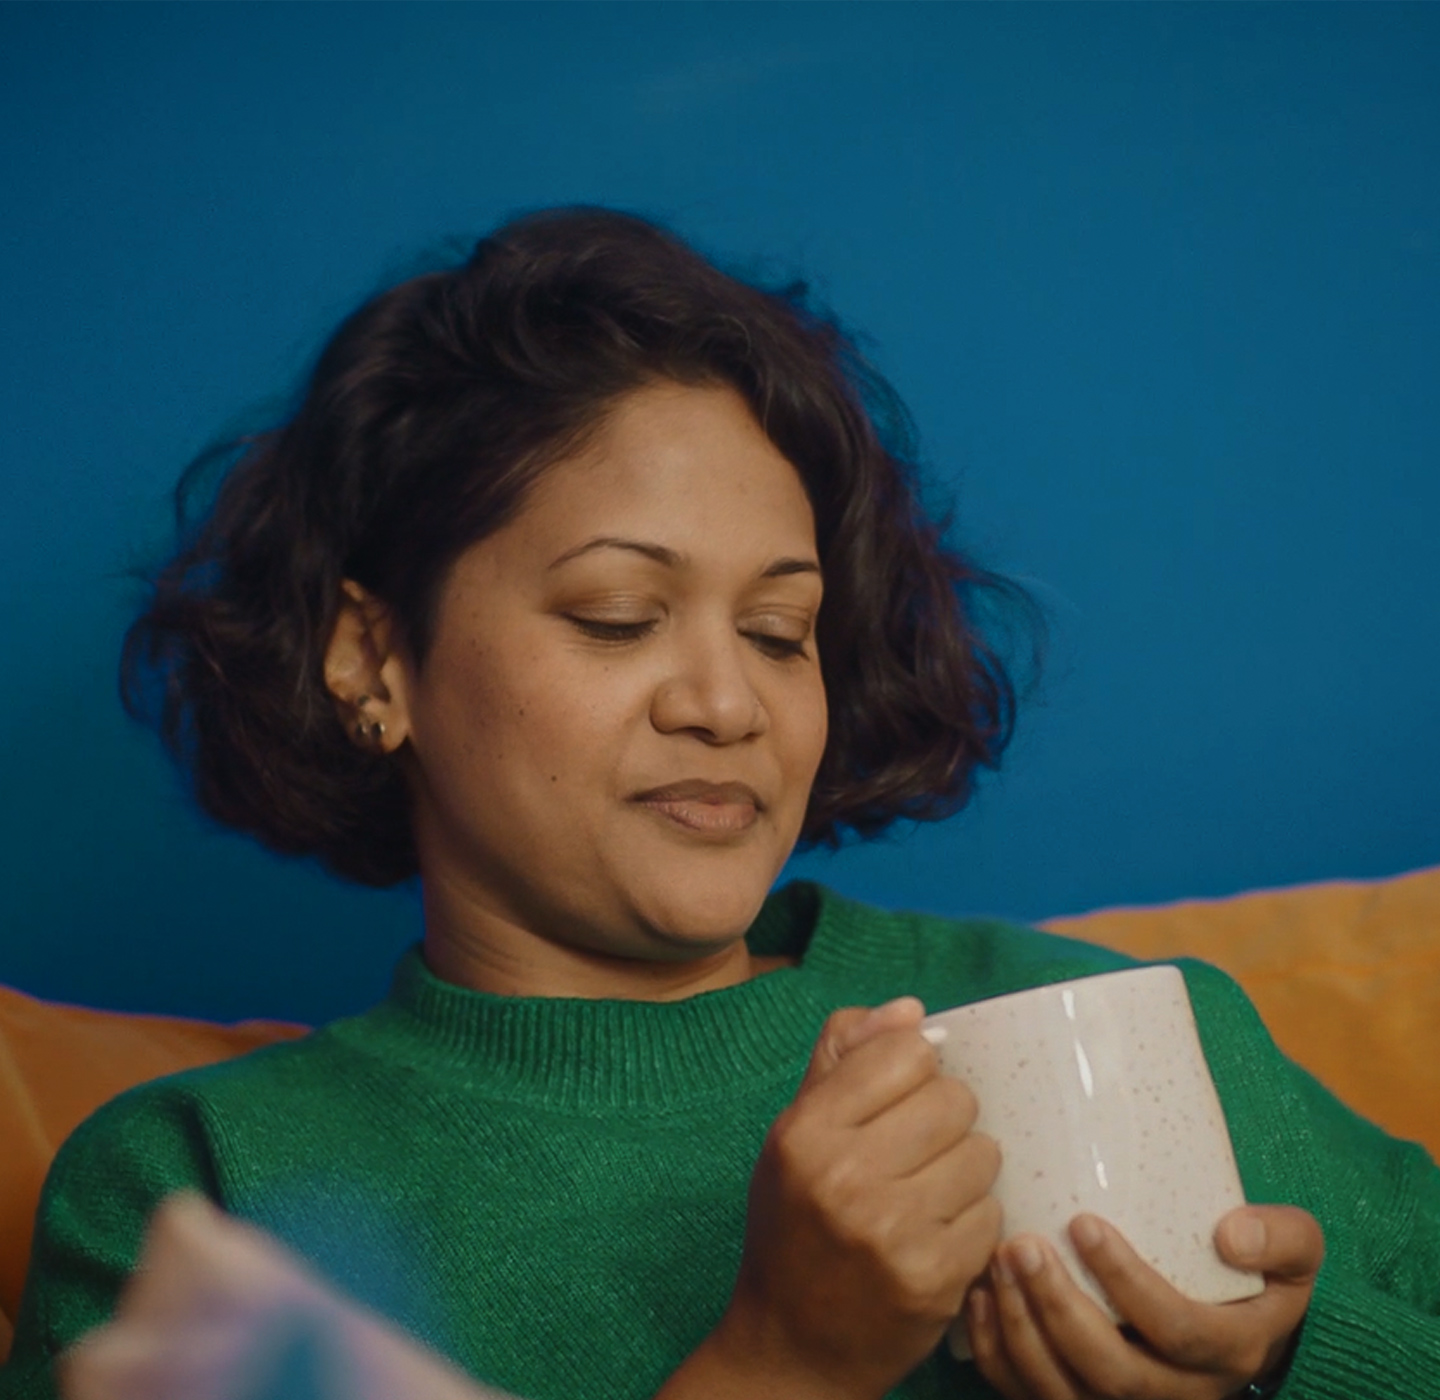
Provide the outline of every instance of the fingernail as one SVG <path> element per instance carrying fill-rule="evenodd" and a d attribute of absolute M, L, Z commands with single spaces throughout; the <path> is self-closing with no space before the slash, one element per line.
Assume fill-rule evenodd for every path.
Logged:
<path fill-rule="evenodd" d="M 968 1307 L 974 1321 L 978 1324 L 983 1326 L 987 1321 L 989 1316 L 989 1300 L 983 1288 L 976 1287 L 971 1289 L 968 1299 Z"/>
<path fill-rule="evenodd" d="M 1021 1274 L 1027 1277 L 1032 1277 L 1040 1273 L 1045 1263 L 1044 1254 L 1039 1245 L 1031 1240 L 1023 1239 L 1012 1245 L 1012 1252 L 1015 1264 Z"/>
<path fill-rule="evenodd" d="M 1087 1250 L 1097 1249 L 1105 1240 L 1104 1227 L 1097 1218 L 1091 1215 L 1080 1215 L 1071 1223 L 1071 1236 L 1079 1248 Z"/>
<path fill-rule="evenodd" d="M 1257 1216 L 1247 1214 L 1235 1217 L 1227 1224 L 1227 1237 L 1233 1253 L 1243 1259 L 1255 1258 L 1264 1251 L 1267 1236 L 1264 1224 Z"/>
<path fill-rule="evenodd" d="M 997 1254 L 992 1261 L 991 1271 L 999 1285 L 1006 1287 L 1015 1287 L 1016 1281 L 1013 1272 L 1007 1259 L 1002 1255 Z"/>

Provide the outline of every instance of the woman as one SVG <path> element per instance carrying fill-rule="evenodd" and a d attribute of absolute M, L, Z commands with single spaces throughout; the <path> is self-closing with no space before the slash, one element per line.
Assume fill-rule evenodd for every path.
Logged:
<path fill-rule="evenodd" d="M 1123 965 L 1118 956 L 1004 925 L 885 915 L 804 884 L 769 893 L 793 846 L 953 812 L 1008 737 L 1013 691 L 973 621 L 977 592 L 1001 585 L 943 547 L 903 468 L 903 412 L 837 329 L 798 299 L 736 283 L 650 224 L 604 211 L 559 211 L 502 228 L 462 267 L 397 286 L 360 310 L 331 340 L 292 421 L 249 445 L 128 639 L 126 676 L 137 707 L 158 675 L 161 729 L 219 820 L 369 885 L 421 877 L 426 929 L 383 1006 L 296 1043 L 136 1090 L 101 1111 L 64 1146 L 48 1183 L 5 1398 L 50 1396 L 55 1356 L 114 1311 L 157 1203 L 194 1190 L 285 1243 L 308 1267 L 190 1203 L 165 1214 L 116 1320 L 71 1372 L 76 1395 L 237 1395 L 280 1298 L 318 1320 L 321 1351 L 372 1380 L 394 1364 L 395 1394 L 453 1395 L 465 1383 L 331 1290 L 380 1312 L 479 1380 L 528 1397 L 1194 1397 L 1266 1393 L 1288 1377 L 1296 1395 L 1349 1397 L 1440 1373 L 1440 1180 L 1425 1156 L 1361 1124 L 1276 1053 L 1243 996 L 1213 969 L 1187 975 L 1252 1201 L 1221 1225 L 1221 1253 L 1268 1276 L 1257 1300 L 1210 1308 L 1176 1296 L 1099 1220 L 1078 1219 L 1075 1243 L 1129 1325 L 1111 1325 L 1034 1240 L 999 1241 L 996 1146 L 971 1130 L 977 1107 L 917 1033 L 922 1000 L 936 1007 Z M 936 1349 L 966 1300 L 975 1366 Z"/>

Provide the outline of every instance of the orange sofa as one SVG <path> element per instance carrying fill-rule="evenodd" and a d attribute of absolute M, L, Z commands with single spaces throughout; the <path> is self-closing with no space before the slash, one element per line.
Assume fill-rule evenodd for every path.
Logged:
<path fill-rule="evenodd" d="M 1440 1158 L 1440 871 L 1440 866 L 1387 880 L 1320 884 L 1149 908 L 1115 909 L 1051 920 L 1045 927 L 1150 959 L 1197 956 L 1225 968 L 1247 989 L 1282 1048 L 1348 1103 L 1396 1135 L 1422 1142 Z M 306 1028 L 272 1021 L 227 1026 L 173 1018 L 126 1015 L 46 1003 L 0 986 L 0 1361 L 6 1353 L 28 1259 L 34 1212 L 46 1169 L 59 1143 L 92 1110 L 134 1083 L 238 1055 L 272 1041 L 304 1034 Z"/>

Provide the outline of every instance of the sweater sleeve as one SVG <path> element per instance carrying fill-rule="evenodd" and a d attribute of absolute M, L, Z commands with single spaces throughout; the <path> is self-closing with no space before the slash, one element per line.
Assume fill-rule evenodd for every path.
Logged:
<path fill-rule="evenodd" d="M 40 1201 L 30 1263 L 9 1360 L 0 1370 L 0 1400 L 55 1400 L 54 1359 L 88 1331 L 111 1318 L 121 1290 L 137 1260 L 149 1216 L 164 1196 L 186 1188 L 219 1199 L 209 1148 L 197 1110 L 187 1095 L 158 1083 L 133 1090 L 101 1108 L 64 1142 L 51 1166 Z"/>
<path fill-rule="evenodd" d="M 1359 1396 L 1440 1397 L 1440 1171 L 1421 1146 L 1392 1139 L 1342 1105 L 1303 1071 L 1295 1069 L 1298 1096 L 1307 1104 L 1317 1129 L 1310 1165 L 1322 1186 L 1314 1211 L 1325 1229 L 1328 1248 L 1284 1395 L 1289 1400 L 1352 1400 Z"/>
<path fill-rule="evenodd" d="M 1326 1237 L 1326 1256 L 1282 1395 L 1288 1400 L 1358 1400 L 1362 1397 L 1440 1397 L 1440 1171 L 1421 1146 L 1394 1139 L 1346 1107 L 1310 1075 L 1279 1052 L 1245 994 L 1226 975 L 1207 965 L 1185 962 L 1185 970 L 1207 1054 L 1228 1119 L 1249 1200 L 1293 1204 L 1312 1212 Z"/>

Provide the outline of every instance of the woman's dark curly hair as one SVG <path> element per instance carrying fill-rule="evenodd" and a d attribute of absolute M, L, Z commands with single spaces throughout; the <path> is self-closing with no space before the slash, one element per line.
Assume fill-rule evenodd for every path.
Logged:
<path fill-rule="evenodd" d="M 457 555 L 513 518 L 539 474 L 578 445 L 618 397 L 654 381 L 733 386 L 801 478 L 813 508 L 826 593 L 816 632 L 830 712 L 830 732 L 801 837 L 806 843 L 838 844 L 843 828 L 871 837 L 899 818 L 934 819 L 955 812 L 969 797 L 977 766 L 995 767 L 1013 726 L 1016 690 L 976 611 L 986 595 L 1028 602 L 1023 592 L 951 551 L 919 503 L 906 410 L 832 319 L 810 308 L 803 284 L 767 291 L 723 274 L 669 233 L 637 217 L 584 207 L 525 216 L 481 241 L 464 265 L 416 277 L 376 296 L 344 322 L 323 351 L 290 421 L 241 443 L 207 515 L 189 527 L 185 503 L 206 460 L 195 463 L 178 488 L 183 547 L 155 578 L 149 606 L 126 633 L 121 690 L 130 713 L 155 725 L 209 815 L 282 853 L 317 856 L 333 872 L 368 885 L 388 886 L 417 874 L 406 783 L 396 760 L 364 752 L 345 735 L 322 670 L 345 579 L 353 579 L 392 606 L 417 664 L 423 665 L 441 585 Z"/>

